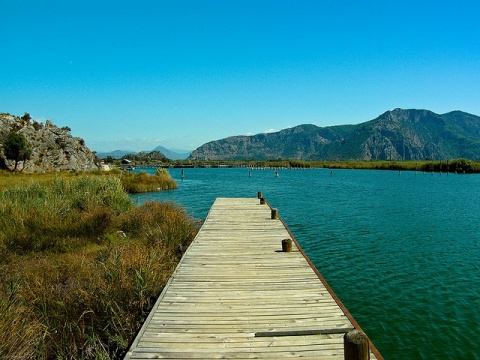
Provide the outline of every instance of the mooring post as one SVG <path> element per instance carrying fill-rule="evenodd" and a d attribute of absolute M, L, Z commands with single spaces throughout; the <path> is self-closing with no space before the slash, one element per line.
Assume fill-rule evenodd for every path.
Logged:
<path fill-rule="evenodd" d="M 355 329 L 349 332 L 344 335 L 344 360 L 370 360 L 369 343 L 368 336 L 364 333 Z"/>
<path fill-rule="evenodd" d="M 274 208 L 272 208 L 271 211 L 271 219 L 278 219 L 278 209 Z"/>
<path fill-rule="evenodd" d="M 258 191 L 258 195 L 257 195 L 259 200 L 260 199 L 264 196 L 262 196 L 262 192 L 260 191 Z"/>
<path fill-rule="evenodd" d="M 266 202 L 265 198 L 263 197 L 261 197 L 260 200 L 260 204 L 265 204 Z"/>
<path fill-rule="evenodd" d="M 293 243 L 292 239 L 288 239 L 283 239 L 282 242 L 282 251 L 285 252 L 292 252 L 292 243 Z"/>

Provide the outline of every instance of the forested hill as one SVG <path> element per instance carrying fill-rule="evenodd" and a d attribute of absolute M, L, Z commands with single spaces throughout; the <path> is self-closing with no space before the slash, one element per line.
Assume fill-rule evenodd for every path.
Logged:
<path fill-rule="evenodd" d="M 406 109 L 396 109 L 387 112 L 370 121 L 355 125 L 344 125 L 325 127 L 320 127 L 313 125 L 302 125 L 272 133 L 249 136 L 234 136 L 206 143 L 191 153 L 190 160 L 258 160 L 281 159 L 324 160 L 418 160 L 431 159 L 438 160 L 462 158 L 480 160 L 480 117 L 460 111 L 455 111 L 440 115 L 427 110 Z"/>

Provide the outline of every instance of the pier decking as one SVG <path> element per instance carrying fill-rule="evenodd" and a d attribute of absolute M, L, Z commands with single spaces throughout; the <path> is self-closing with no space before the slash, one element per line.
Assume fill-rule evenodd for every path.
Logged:
<path fill-rule="evenodd" d="M 293 238 L 281 220 L 271 218 L 271 209 L 267 204 L 261 205 L 258 199 L 218 198 L 213 205 L 199 233 L 184 255 L 180 263 L 159 298 L 127 354 L 125 359 L 276 359 L 302 357 L 308 359 L 344 359 L 344 333 L 354 328 L 356 324 L 323 280 L 294 243 L 292 252 L 282 252 L 282 239 Z M 374 347 L 370 355 L 372 359 L 382 359 Z"/>

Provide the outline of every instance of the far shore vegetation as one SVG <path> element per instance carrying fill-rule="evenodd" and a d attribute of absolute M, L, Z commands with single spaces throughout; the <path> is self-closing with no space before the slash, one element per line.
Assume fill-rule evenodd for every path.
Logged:
<path fill-rule="evenodd" d="M 135 164 L 139 167 L 243 167 L 248 167 L 252 168 L 261 167 L 288 168 L 319 168 L 342 169 L 356 169 L 389 170 L 416 171 L 425 172 L 474 173 L 480 173 L 480 160 L 461 159 L 441 160 L 337 160 L 313 160 L 309 161 L 301 160 L 286 160 L 282 159 L 270 160 L 197 160 L 181 160 L 165 162 L 160 163 L 156 162 L 137 160 Z M 109 159 L 111 164 L 119 163 L 119 160 Z"/>
<path fill-rule="evenodd" d="M 148 191 L 173 188 L 176 184 L 163 169 L 155 175 L 123 173 L 96 173 L 16 174 L 4 171 L 0 175 L 0 359 L 105 359 L 122 358 L 182 255 L 198 231 L 199 223 L 191 218 L 184 209 L 169 203 L 148 202 L 140 206 L 134 206 L 127 192 Z"/>

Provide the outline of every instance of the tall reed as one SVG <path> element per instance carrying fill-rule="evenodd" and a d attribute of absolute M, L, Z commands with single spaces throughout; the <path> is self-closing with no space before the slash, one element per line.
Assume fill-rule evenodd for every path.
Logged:
<path fill-rule="evenodd" d="M 170 204 L 148 203 L 140 207 L 133 206 L 118 177 L 91 177 L 79 176 L 67 180 L 58 178 L 48 182 L 10 187 L 0 193 L 0 335 L 0 359 L 109 359 L 122 357 L 179 260 L 180 256 L 179 247 L 188 245 L 196 233 L 198 226 L 183 209 Z"/>
<path fill-rule="evenodd" d="M 9 250 L 17 252 L 48 249 L 56 251 L 66 250 L 88 241 L 96 240 L 103 235 L 110 225 L 112 220 L 112 216 L 124 212 L 133 206 L 128 196 L 123 190 L 121 183 L 117 178 L 80 177 L 67 180 L 60 177 L 48 183 L 32 183 L 28 185 L 9 187 L 0 193 L 0 240 Z"/>
<path fill-rule="evenodd" d="M 168 172 L 164 169 L 159 168 L 153 176 L 145 172 L 141 171 L 139 173 L 123 172 L 121 175 L 121 180 L 122 184 L 127 192 L 132 193 L 139 193 L 174 189 L 177 187 L 177 183 L 171 178 Z"/>

